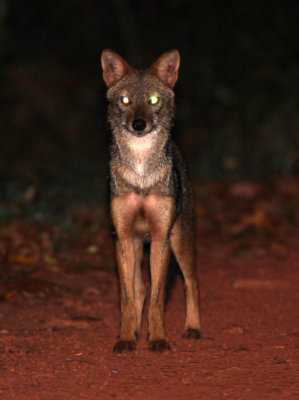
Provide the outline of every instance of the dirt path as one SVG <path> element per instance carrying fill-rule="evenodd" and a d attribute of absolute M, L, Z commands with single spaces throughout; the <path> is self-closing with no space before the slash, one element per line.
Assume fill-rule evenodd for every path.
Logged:
<path fill-rule="evenodd" d="M 79 273 L 54 272 L 47 269 L 40 269 L 30 276 L 22 291 L 7 296 L 0 304 L 0 396 L 2 400 L 14 399 L 23 400 L 46 399 L 215 399 L 299 399 L 298 346 L 298 275 L 299 255 L 295 239 L 291 245 L 280 254 L 255 252 L 245 255 L 232 256 L 230 247 L 220 243 L 200 251 L 198 265 L 201 287 L 201 307 L 203 330 L 203 339 L 199 342 L 188 342 L 181 339 L 184 321 L 184 292 L 180 276 L 176 280 L 166 310 L 166 331 L 173 350 L 161 355 L 149 353 L 147 349 L 145 314 L 142 334 L 135 354 L 113 354 L 112 350 L 119 328 L 118 291 L 116 275 L 110 272 L 92 269 Z"/>

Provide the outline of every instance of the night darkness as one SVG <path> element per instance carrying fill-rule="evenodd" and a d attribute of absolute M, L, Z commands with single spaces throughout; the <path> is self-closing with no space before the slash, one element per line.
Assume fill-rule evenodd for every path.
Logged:
<path fill-rule="evenodd" d="M 86 1 L 44 2 L 30 0 L 25 3 L 14 1 L 2 1 L 1 38 L 2 79 L 1 102 L 1 171 L 24 169 L 70 168 L 76 164 L 101 164 L 105 151 L 105 88 L 101 77 L 100 54 L 103 48 L 114 49 L 135 66 L 148 66 L 163 52 L 174 47 L 180 50 L 182 62 L 176 91 L 178 108 L 174 134 L 182 146 L 194 176 L 218 178 L 226 176 L 263 178 L 295 171 L 297 158 L 295 143 L 296 127 L 298 120 L 296 89 L 298 67 L 296 55 L 298 41 L 295 2 L 287 1 L 173 1 L 169 2 L 116 0 L 109 2 Z"/>

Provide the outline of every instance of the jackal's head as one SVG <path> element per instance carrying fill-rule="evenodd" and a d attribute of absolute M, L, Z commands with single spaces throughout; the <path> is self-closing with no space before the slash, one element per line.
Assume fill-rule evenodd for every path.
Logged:
<path fill-rule="evenodd" d="M 141 137 L 147 135 L 158 135 L 163 134 L 164 138 L 169 131 L 174 110 L 174 93 L 172 89 L 177 81 L 180 58 L 178 50 L 171 50 L 165 53 L 147 70 L 139 70 L 132 67 L 120 56 L 116 53 L 110 50 L 103 50 L 101 58 L 103 73 L 103 78 L 108 87 L 107 97 L 109 102 L 108 117 L 114 135 L 130 136 Z"/>

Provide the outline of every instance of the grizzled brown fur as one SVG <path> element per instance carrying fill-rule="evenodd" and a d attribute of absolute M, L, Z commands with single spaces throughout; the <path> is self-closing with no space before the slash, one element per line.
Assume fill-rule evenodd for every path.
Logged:
<path fill-rule="evenodd" d="M 119 340 L 113 350 L 117 352 L 136 350 L 136 338 L 140 330 L 145 293 L 141 269 L 144 239 L 150 238 L 151 242 L 150 263 L 151 267 L 151 289 L 148 319 L 149 325 L 149 349 L 156 352 L 171 348 L 165 339 L 164 324 L 164 306 L 165 286 L 171 249 L 172 249 L 183 273 L 186 291 L 186 319 L 184 337 L 195 339 L 200 338 L 200 328 L 197 281 L 194 263 L 192 206 L 191 192 L 184 162 L 178 149 L 171 139 L 170 131 L 174 110 L 174 96 L 173 87 L 177 80 L 179 64 L 179 54 L 177 50 L 172 50 L 163 54 L 148 70 L 137 70 L 128 65 L 124 59 L 111 50 L 103 50 L 102 57 L 103 77 L 108 87 L 107 96 L 109 102 L 108 111 L 108 118 L 113 135 L 110 166 L 111 176 L 111 207 L 112 219 L 117 232 L 116 251 L 120 283 L 121 299 L 121 328 Z"/>

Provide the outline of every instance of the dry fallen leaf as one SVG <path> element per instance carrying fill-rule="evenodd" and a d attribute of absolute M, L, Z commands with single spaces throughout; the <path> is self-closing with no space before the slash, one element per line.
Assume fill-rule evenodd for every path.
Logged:
<path fill-rule="evenodd" d="M 262 189 L 261 185 L 259 183 L 253 182 L 241 182 L 239 183 L 233 184 L 229 189 L 229 195 L 236 198 L 243 198 L 249 200 L 253 199 L 259 195 Z"/>
<path fill-rule="evenodd" d="M 14 263 L 28 264 L 32 264 L 36 261 L 36 257 L 32 257 L 21 254 L 11 254 L 10 256 L 9 254 L 8 260 L 9 262 Z"/>

